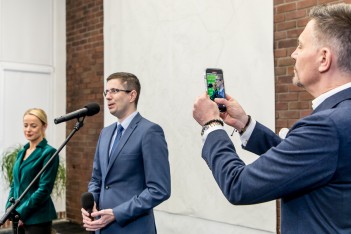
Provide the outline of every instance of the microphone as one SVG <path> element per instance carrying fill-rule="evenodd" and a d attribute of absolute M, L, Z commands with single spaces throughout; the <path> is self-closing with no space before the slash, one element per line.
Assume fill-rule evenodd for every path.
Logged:
<path fill-rule="evenodd" d="M 89 213 L 89 216 L 91 220 L 94 220 L 92 216 L 91 218 L 91 214 L 93 210 L 94 204 L 94 199 L 93 194 L 89 192 L 86 192 L 82 194 L 81 199 L 81 204 L 84 209 Z M 96 232 L 90 231 L 89 234 L 93 234 Z"/>
<path fill-rule="evenodd" d="M 89 213 L 89 217 L 91 213 L 92 213 L 94 205 L 94 199 L 93 194 L 89 192 L 86 192 L 82 194 L 81 199 L 81 204 L 84 209 Z"/>
<path fill-rule="evenodd" d="M 213 84 L 211 83 L 209 83 L 208 86 L 208 88 L 213 88 Z"/>
<path fill-rule="evenodd" d="M 86 116 L 91 116 L 97 114 L 100 110 L 100 106 L 96 103 L 91 103 L 89 104 L 88 104 L 83 108 L 72 112 L 62 116 L 54 119 L 54 123 L 57 124 L 68 121 L 75 118 L 78 118 Z"/>

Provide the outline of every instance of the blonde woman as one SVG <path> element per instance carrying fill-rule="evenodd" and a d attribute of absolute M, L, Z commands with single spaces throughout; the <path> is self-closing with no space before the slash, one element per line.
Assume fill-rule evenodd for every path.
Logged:
<path fill-rule="evenodd" d="M 50 146 L 45 138 L 45 133 L 47 126 L 47 114 L 41 109 L 37 108 L 33 108 L 25 111 L 23 118 L 23 131 L 28 142 L 18 154 L 13 169 L 13 181 L 10 189 L 9 198 L 18 199 L 24 191 L 47 162 L 57 150 Z M 19 226 L 24 228 L 24 234 L 51 234 L 52 220 L 57 218 L 55 208 L 50 195 L 54 185 L 59 164 L 59 157 L 56 156 L 39 178 L 25 195 L 15 210 L 20 214 Z M 12 204 L 8 201 L 6 205 L 6 209 Z"/>

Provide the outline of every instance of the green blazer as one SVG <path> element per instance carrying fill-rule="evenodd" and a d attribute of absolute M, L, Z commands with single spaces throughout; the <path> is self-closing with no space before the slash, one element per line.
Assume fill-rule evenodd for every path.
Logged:
<path fill-rule="evenodd" d="M 56 211 L 50 195 L 52 191 L 56 177 L 59 164 L 59 158 L 57 155 L 23 198 L 15 210 L 20 214 L 20 218 L 26 225 L 37 224 L 51 221 L 57 218 Z M 13 169 L 13 181 L 11 185 L 9 196 L 6 206 L 6 209 L 11 206 L 9 200 L 12 196 L 17 200 L 46 163 L 57 150 L 48 144 L 46 139 L 44 138 L 37 146 L 31 155 L 24 161 L 23 160 L 26 151 L 29 147 L 29 143 L 26 144 L 22 150 L 18 154 Z"/>

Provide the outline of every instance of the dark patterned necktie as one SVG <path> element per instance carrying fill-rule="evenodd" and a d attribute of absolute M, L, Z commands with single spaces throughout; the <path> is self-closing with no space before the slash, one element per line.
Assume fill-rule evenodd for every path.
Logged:
<path fill-rule="evenodd" d="M 113 146 L 111 151 L 110 154 L 111 155 L 113 151 L 117 148 L 118 143 L 122 135 L 123 130 L 124 130 L 122 125 L 120 123 L 117 127 L 117 131 L 116 138 L 115 138 Z"/>

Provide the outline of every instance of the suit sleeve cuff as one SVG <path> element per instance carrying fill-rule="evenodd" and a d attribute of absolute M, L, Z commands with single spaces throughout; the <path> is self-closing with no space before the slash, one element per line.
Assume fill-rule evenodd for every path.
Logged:
<path fill-rule="evenodd" d="M 223 126 L 219 125 L 215 125 L 217 126 L 211 126 L 207 129 L 205 130 L 203 135 L 202 138 L 202 143 L 206 143 L 205 142 L 207 138 L 208 134 L 216 130 L 220 129 L 224 129 Z"/>

